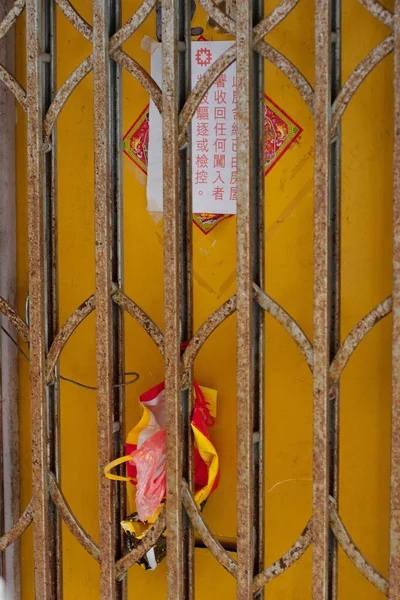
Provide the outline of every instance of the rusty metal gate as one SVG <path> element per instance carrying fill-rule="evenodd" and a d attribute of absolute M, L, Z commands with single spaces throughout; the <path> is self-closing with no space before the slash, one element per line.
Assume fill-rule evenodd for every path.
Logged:
<path fill-rule="evenodd" d="M 234 15 L 212 0 L 197 0 L 212 20 L 237 40 L 190 90 L 191 1 L 187 0 L 162 0 L 163 89 L 121 46 L 156 8 L 156 0 L 144 0 L 134 15 L 121 27 L 121 0 L 93 0 L 93 28 L 89 25 L 68 0 L 17 0 L 3 12 L 0 27 L 0 80 L 7 90 L 0 105 L 1 133 L 10 132 L 9 92 L 26 113 L 28 132 L 29 266 L 29 322 L 17 315 L 9 291 L 3 285 L 0 300 L 3 333 L 15 340 L 15 332 L 29 347 L 31 395 L 33 497 L 24 512 L 8 527 L 5 518 L 5 459 L 0 461 L 0 508 L 0 548 L 4 556 L 32 523 L 34 531 L 36 599 L 62 598 L 61 519 L 84 549 L 100 564 L 100 597 L 104 600 L 123 598 L 127 593 L 126 571 L 148 551 L 167 526 L 167 598 L 194 599 L 194 531 L 217 560 L 237 581 L 237 599 L 263 598 L 265 585 L 287 570 L 312 546 L 312 600 L 337 599 L 337 555 L 339 545 L 370 584 L 391 600 L 400 600 L 400 19 L 400 0 L 395 0 L 393 13 L 376 0 L 358 0 L 371 15 L 393 31 L 357 66 L 343 84 L 341 76 L 341 0 L 315 0 L 315 79 L 313 87 L 289 60 L 263 39 L 290 14 L 301 0 L 284 0 L 266 15 L 263 0 L 237 0 Z M 393 272 L 393 294 L 364 317 L 341 344 L 339 332 L 340 302 L 341 118 L 358 88 L 379 63 L 389 54 L 394 53 Z M 312 344 L 292 317 L 265 293 L 264 250 L 263 60 L 271 61 L 295 86 L 314 117 L 315 132 L 314 277 L 314 334 Z M 392 356 L 392 410 L 390 556 L 389 578 L 384 578 L 355 546 L 338 513 L 338 459 L 339 379 L 354 350 L 376 323 L 391 312 L 393 317 Z M 221 73 L 236 60 L 237 66 L 237 105 L 238 153 L 236 294 L 193 331 L 190 122 L 204 94 Z M 313 511 L 307 526 L 285 555 L 271 566 L 264 563 L 265 444 L 264 349 L 264 315 L 267 311 L 292 335 L 313 375 Z M 121 142 L 121 73 L 123 68 L 136 78 L 149 94 L 163 117 L 164 227 L 171 233 L 164 238 L 164 334 L 123 289 Z M 138 549 L 127 553 L 118 525 L 126 504 L 121 488 L 103 477 L 103 467 L 122 452 L 124 441 L 124 388 L 125 374 L 123 315 L 127 312 L 145 329 L 164 357 L 167 412 L 167 507 Z M 211 333 L 232 313 L 237 312 L 237 461 L 237 554 L 222 546 L 207 526 L 193 499 L 190 381 L 195 358 Z M 95 228 L 96 292 L 60 326 L 57 309 L 57 120 L 67 100 L 83 78 L 92 71 L 94 92 Z M 69 507 L 61 491 L 59 461 L 59 357 L 71 334 L 93 310 L 96 315 L 96 338 L 100 536 L 98 545 L 86 534 Z M 56 87 L 56 57 L 55 2 L 75 29 L 92 44 L 92 52 L 60 86 Z M 26 12 L 27 90 L 12 75 L 12 53 L 5 43 L 22 11 Z M 10 356 L 3 341 L 1 410 L 10 394 Z M 2 143 L 0 190 L 5 199 L 10 168 L 7 147 Z M 12 423 L 12 415 L 6 409 L 0 423 Z M 190 340 L 181 356 L 180 343 Z M 5 559 L 0 572 L 7 572 Z"/>

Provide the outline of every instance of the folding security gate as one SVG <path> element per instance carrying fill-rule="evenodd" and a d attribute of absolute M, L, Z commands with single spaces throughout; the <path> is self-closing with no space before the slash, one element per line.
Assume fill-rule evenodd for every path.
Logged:
<path fill-rule="evenodd" d="M 347 0 L 315 0 L 313 17 L 315 25 L 315 78 L 313 87 L 295 64 L 263 39 L 288 18 L 303 0 L 282 0 L 279 4 L 253 0 L 236 0 L 234 12 L 211 0 L 197 0 L 210 18 L 236 41 L 190 90 L 191 1 L 187 0 L 162 0 L 163 81 L 161 90 L 139 62 L 121 48 L 156 9 L 157 0 L 145 0 L 122 27 L 120 0 L 93 0 L 93 28 L 67 0 L 18 0 L 4 12 L 0 27 L 2 48 L 16 21 L 26 18 L 26 90 L 13 75 L 7 53 L 1 53 L 0 80 L 26 113 L 29 232 L 29 308 L 26 322 L 16 313 L 14 300 L 0 298 L 3 333 L 17 332 L 20 344 L 29 345 L 32 440 L 32 499 L 19 518 L 5 531 L 5 494 L 1 487 L 0 551 L 14 545 L 32 523 L 34 533 L 35 591 L 36 599 L 62 598 L 63 590 L 61 521 L 83 548 L 100 564 L 100 597 L 105 600 L 128 597 L 127 571 L 149 550 L 167 526 L 167 597 L 195 598 L 195 534 L 236 581 L 237 599 L 269 597 L 267 584 L 288 570 L 312 547 L 312 596 L 313 600 L 340 598 L 337 583 L 339 547 L 368 582 L 391 600 L 400 600 L 400 172 L 400 0 L 395 0 L 393 12 L 377 0 L 357 0 L 371 16 L 392 31 L 342 80 L 342 13 Z M 394 89 L 393 230 L 393 292 L 355 325 L 343 341 L 340 334 L 341 273 L 341 120 L 355 93 L 388 54 L 394 53 Z M 297 323 L 265 290 L 264 179 L 264 61 L 269 61 L 287 77 L 314 117 L 314 251 L 313 342 Z M 392 409 L 389 576 L 384 578 L 355 545 L 341 518 L 339 507 L 339 380 L 349 360 L 365 336 L 388 314 L 392 312 Z M 237 62 L 237 165 L 236 292 L 194 330 L 190 124 L 204 94 L 231 63 Z M 283 556 L 271 564 L 265 565 L 265 406 L 265 313 L 269 314 L 291 335 L 313 375 L 313 513 L 303 532 Z M 163 115 L 164 237 L 164 333 L 124 290 L 121 78 L 124 69 L 138 80 Z M 124 490 L 104 477 L 103 466 L 123 452 L 125 413 L 124 313 L 129 314 L 145 330 L 164 357 L 167 412 L 167 506 L 138 549 L 127 553 L 119 522 L 125 514 Z M 191 412 L 193 399 L 190 391 L 195 359 L 214 330 L 236 312 L 237 507 L 237 548 L 224 546 L 210 530 L 193 499 Z M 81 81 L 92 71 L 94 95 L 94 154 L 95 292 L 60 325 L 58 310 L 57 196 L 58 192 L 56 126 L 60 113 Z M 94 542 L 77 520 L 61 490 L 60 455 L 60 381 L 59 358 L 72 334 L 92 311 L 96 315 L 99 514 L 99 544 Z M 56 4 L 71 25 L 91 44 L 91 52 L 58 87 L 56 76 Z M 4 384 L 9 361 L 3 353 L 3 391 L 0 408 L 11 399 L 10 386 Z M 3 110 L 1 131 L 12 137 L 9 112 Z M 0 178 L 8 177 L 4 161 L 10 158 L 3 150 Z M 6 478 L 3 467 L 9 463 L 1 460 L 0 479 Z M 190 340 L 181 356 L 180 343 Z"/>

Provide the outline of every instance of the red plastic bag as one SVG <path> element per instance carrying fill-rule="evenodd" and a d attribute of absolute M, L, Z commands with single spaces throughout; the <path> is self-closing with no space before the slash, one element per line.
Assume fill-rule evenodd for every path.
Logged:
<path fill-rule="evenodd" d="M 160 383 L 140 396 L 140 402 L 143 408 L 143 413 L 139 423 L 130 431 L 126 445 L 126 455 L 111 462 L 105 468 L 105 474 L 110 479 L 129 482 L 128 491 L 128 506 L 132 508 L 131 489 L 136 491 L 134 501 L 140 521 L 150 523 L 155 521 L 166 494 L 166 486 L 165 463 L 166 459 L 165 404 L 165 383 Z M 217 452 L 209 436 L 208 428 L 214 426 L 215 418 L 210 411 L 211 405 L 215 416 L 216 400 L 216 391 L 198 386 L 194 381 L 194 396 L 195 400 L 191 423 L 191 427 L 194 438 L 194 498 L 199 508 L 218 485 L 219 475 L 219 461 Z M 111 472 L 113 468 L 127 462 L 127 477 L 115 475 Z"/>
<path fill-rule="evenodd" d="M 131 462 L 136 468 L 136 508 L 140 520 L 144 521 L 153 516 L 166 494 L 166 471 L 165 467 L 166 457 L 166 429 L 162 428 L 150 437 L 137 449 L 131 455 L 132 459 Z"/>
<path fill-rule="evenodd" d="M 165 418 L 165 383 L 160 383 L 140 396 L 140 403 L 143 409 L 143 414 L 138 424 L 129 432 L 126 444 L 126 455 L 111 462 L 104 469 L 105 474 L 109 479 L 128 482 L 127 493 L 128 508 L 131 514 L 124 519 L 121 524 L 128 538 L 128 547 L 133 551 L 147 534 L 152 523 L 156 521 L 163 506 L 166 494 L 166 441 Z M 214 426 L 216 411 L 217 391 L 199 386 L 194 381 L 194 405 L 191 421 L 191 428 L 193 436 L 194 486 L 194 499 L 200 510 L 211 493 L 217 488 L 219 479 L 219 461 L 218 454 L 210 438 L 208 428 Z M 166 530 L 150 551 L 138 561 L 143 568 L 153 570 L 166 554 Z M 127 464 L 127 476 L 113 474 L 111 470 L 122 464 Z"/>

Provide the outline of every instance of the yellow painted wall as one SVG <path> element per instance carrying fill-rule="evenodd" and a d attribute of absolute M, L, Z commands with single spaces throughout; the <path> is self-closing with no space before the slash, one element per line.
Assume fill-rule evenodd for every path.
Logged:
<path fill-rule="evenodd" d="M 385 59 L 358 92 L 343 119 L 342 312 L 342 338 L 365 314 L 391 292 L 391 162 L 392 58 Z M 359 547 L 383 574 L 387 574 L 390 414 L 390 319 L 380 323 L 363 342 L 351 360 L 342 379 L 340 513 Z M 311 515 L 312 469 L 312 379 L 301 354 L 286 332 L 267 316 L 266 439 L 266 563 L 277 560 L 297 538 Z M 268 293 L 286 309 L 312 339 L 313 209 L 313 118 L 297 91 L 278 70 L 266 63 L 266 93 L 304 128 L 300 139 L 271 171 L 266 180 L 266 285 Z M 72 95 L 58 120 L 59 262 L 60 324 L 94 291 L 93 154 L 93 80 L 90 74 Z M 235 317 L 231 317 L 209 338 L 194 365 L 199 383 L 219 390 L 218 420 L 212 435 L 221 459 L 221 483 L 203 513 L 216 536 L 235 537 L 235 426 Z M 94 539 L 98 540 L 96 394 L 62 382 L 61 403 L 62 489 L 75 515 Z M 124 157 L 125 291 L 163 328 L 163 293 L 162 222 L 156 226 L 146 210 L 145 188 L 128 158 Z M 195 329 L 235 291 L 235 218 L 231 218 L 206 236 L 194 227 L 194 273 Z M 139 384 L 127 388 L 127 428 L 139 419 L 138 394 L 163 379 L 163 363 L 156 348 L 139 326 L 128 317 L 126 321 L 126 369 L 140 372 Z M 313 0 L 302 0 L 293 12 L 269 38 L 313 83 Z M 368 52 L 389 33 L 354 0 L 343 1 L 344 79 Z M 64 600 L 94 599 L 99 597 L 99 567 L 63 527 Z M 18 311 L 23 314 L 27 289 L 26 119 L 18 108 L 17 141 L 18 227 Z M 61 374 L 95 385 L 95 324 L 93 314 L 77 330 L 61 355 Z M 233 580 L 204 549 L 196 551 L 196 599 L 234 598 L 235 589 Z M 71 26 L 57 8 L 58 82 L 59 86 L 90 51 L 90 44 Z M 27 363 L 20 359 L 21 509 L 25 507 L 31 495 L 29 389 Z M 304 600 L 311 598 L 311 550 L 297 564 L 268 586 L 268 599 Z M 379 596 L 341 553 L 339 568 L 339 600 L 377 600 Z M 146 573 L 136 566 L 129 571 L 130 597 L 165 598 L 165 562 L 154 573 Z M 149 101 L 147 95 L 130 75 L 123 73 L 123 129 L 125 133 Z M 34 599 L 32 529 L 22 539 L 23 600 Z M 156 36 L 154 13 L 123 48 L 149 70 L 149 55 L 139 48 L 143 35 Z M 17 27 L 17 77 L 25 83 L 24 16 Z M 90 23 L 92 19 L 90 1 L 77 0 L 74 5 Z M 123 0 L 123 22 L 139 7 L 139 0 Z M 198 9 L 195 23 L 205 25 L 204 13 Z M 207 39 L 224 39 L 206 27 Z M 274 0 L 265 3 L 268 13 L 279 3 Z"/>

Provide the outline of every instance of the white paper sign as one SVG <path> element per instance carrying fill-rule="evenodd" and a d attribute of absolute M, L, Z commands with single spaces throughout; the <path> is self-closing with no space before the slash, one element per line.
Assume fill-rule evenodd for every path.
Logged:
<path fill-rule="evenodd" d="M 147 191 L 147 209 L 152 212 L 162 212 L 163 208 L 163 192 L 162 169 L 163 152 L 162 151 L 162 120 L 159 112 L 151 99 L 149 114 L 149 135 L 148 158 Z M 158 85 L 162 88 L 162 49 L 160 44 L 157 49 L 151 54 L 151 76 Z"/>
<path fill-rule="evenodd" d="M 202 100 L 192 120 L 192 168 L 193 190 L 193 213 L 236 214 L 236 64 L 234 63 L 219 77 Z M 150 102 L 150 119 L 147 190 L 148 211 L 162 211 L 162 121 L 155 104 Z M 231 46 L 233 42 L 191 42 L 192 62 L 192 89 L 200 77 L 209 67 L 216 60 Z M 160 86 L 162 82 L 162 51 L 160 45 L 151 57 L 151 75 Z"/>

